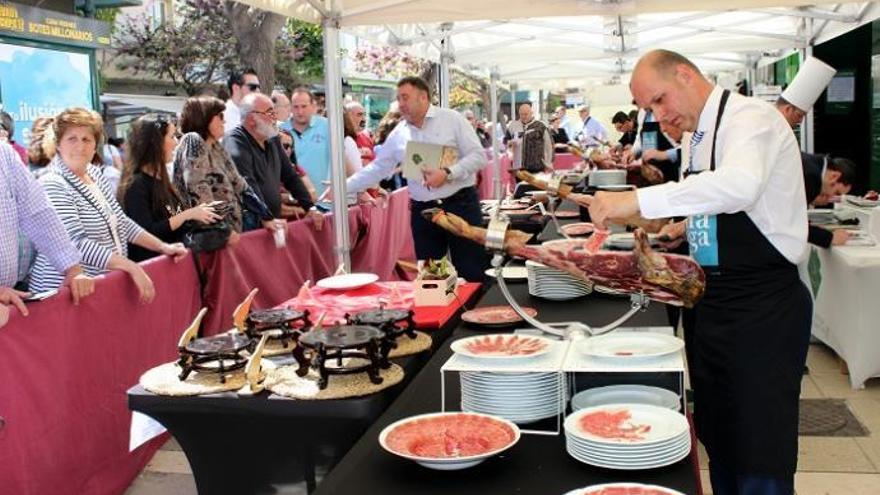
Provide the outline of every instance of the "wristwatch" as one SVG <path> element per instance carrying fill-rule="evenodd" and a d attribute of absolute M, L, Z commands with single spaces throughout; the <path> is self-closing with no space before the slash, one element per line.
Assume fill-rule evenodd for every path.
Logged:
<path fill-rule="evenodd" d="M 442 170 L 446 173 L 447 179 L 448 181 L 452 174 L 452 173 L 451 169 L 448 167 L 442 167 L 441 170 Z"/>

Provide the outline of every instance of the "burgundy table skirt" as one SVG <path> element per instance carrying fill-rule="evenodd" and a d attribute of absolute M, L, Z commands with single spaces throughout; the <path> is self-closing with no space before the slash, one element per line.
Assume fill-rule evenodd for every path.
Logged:
<path fill-rule="evenodd" d="M 272 236 L 264 230 L 246 233 L 237 245 L 202 257 L 208 279 L 203 302 L 191 254 L 177 263 L 164 256 L 143 264 L 156 286 L 156 298 L 150 305 L 139 304 L 135 286 L 125 274 L 116 271 L 97 281 L 96 293 L 74 308 L 66 288 L 57 296 L 28 306 L 31 314 L 24 318 L 14 310 L 7 325 L 0 329 L 0 418 L 0 494 L 122 494 L 164 440 L 160 437 L 129 453 L 128 449 L 131 414 L 127 407 L 126 392 L 147 369 L 176 358 L 176 344 L 182 332 L 203 305 L 210 309 L 204 328 L 207 335 L 231 328 L 231 313 L 251 288 L 258 286 L 257 307 L 271 307 L 293 296 L 304 281 L 321 279 L 336 270 L 332 216 L 328 215 L 319 233 L 308 220 L 289 223 L 286 248 L 276 249 Z M 353 270 L 376 272 L 382 280 L 398 280 L 397 259 L 415 260 L 409 224 L 408 193 L 404 190 L 393 193 L 386 207 L 361 206 L 350 208 L 348 220 L 352 243 Z"/>

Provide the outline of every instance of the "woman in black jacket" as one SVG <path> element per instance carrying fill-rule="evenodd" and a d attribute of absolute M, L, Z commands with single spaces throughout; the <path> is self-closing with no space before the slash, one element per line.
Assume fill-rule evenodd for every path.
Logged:
<path fill-rule="evenodd" d="M 120 184 L 118 196 L 125 213 L 143 228 L 165 242 L 180 242 L 192 222 L 212 223 L 221 218 L 210 204 L 202 204 L 188 208 L 188 203 L 181 198 L 171 183 L 166 164 L 172 161 L 177 141 L 175 124 L 165 115 L 147 114 L 136 120 L 128 136 L 125 168 Z M 157 253 L 132 245 L 128 248 L 131 260 L 140 261 L 154 257 Z"/>

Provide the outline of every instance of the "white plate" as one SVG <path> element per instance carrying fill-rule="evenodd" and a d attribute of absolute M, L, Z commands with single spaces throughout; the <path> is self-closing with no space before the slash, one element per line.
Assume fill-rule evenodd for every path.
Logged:
<path fill-rule="evenodd" d="M 621 185 L 600 185 L 596 186 L 598 189 L 612 191 L 624 191 L 632 189 L 635 189 L 635 186 L 626 184 Z"/>
<path fill-rule="evenodd" d="M 599 406 L 582 409 L 573 413 L 566 418 L 564 425 L 565 433 L 590 443 L 604 445 L 656 446 L 673 441 L 691 430 L 685 416 L 679 413 L 665 408 L 642 404 L 616 404 Z M 593 414 L 604 413 L 615 414 L 625 410 L 631 415 L 625 424 L 629 426 L 645 426 L 649 427 L 642 435 L 642 439 L 623 439 L 602 437 L 581 429 L 580 422 L 583 417 Z"/>
<path fill-rule="evenodd" d="M 535 358 L 551 351 L 553 342 L 552 340 L 537 336 L 509 334 L 485 334 L 457 340 L 451 344 L 451 349 L 458 354 L 477 359 L 491 359 L 518 360 Z M 484 351 L 475 350 L 468 348 L 480 344 L 491 346 L 500 341 L 502 347 L 495 351 L 488 350 Z M 513 341 L 526 349 L 527 354 L 515 354 L 517 347 L 513 349 L 505 349 L 503 345 L 507 345 Z"/>
<path fill-rule="evenodd" d="M 880 200 L 868 200 L 860 197 L 854 196 L 846 196 L 845 199 L 848 202 L 854 205 L 861 207 L 866 207 L 871 208 L 880 205 Z"/>
<path fill-rule="evenodd" d="M 584 457 L 611 462 L 636 463 L 644 463 L 653 461 L 660 458 L 677 456 L 684 452 L 690 452 L 691 446 L 691 441 L 689 437 L 684 437 L 680 440 L 670 444 L 650 450 L 637 452 L 621 451 L 602 451 L 591 445 L 579 444 L 571 439 L 571 437 L 567 437 L 568 447 L 573 451 Z"/>
<path fill-rule="evenodd" d="M 349 273 L 325 278 L 318 281 L 317 286 L 325 289 L 338 290 L 345 290 L 359 288 L 375 282 L 379 279 L 379 275 L 372 273 Z"/>
<path fill-rule="evenodd" d="M 621 249 L 633 249 L 635 246 L 635 238 L 633 233 L 629 232 L 625 232 L 623 233 L 617 233 L 609 235 L 603 246 Z M 659 239 L 659 234 L 648 234 L 648 241 L 651 246 L 655 247 L 660 245 Z"/>
<path fill-rule="evenodd" d="M 600 405 L 626 403 L 646 404 L 669 408 L 675 411 L 680 410 L 681 405 L 679 397 L 675 393 L 663 388 L 641 385 L 615 385 L 589 389 L 577 393 L 571 400 L 571 406 L 573 410 L 577 410 Z"/>
<path fill-rule="evenodd" d="M 440 470 L 455 470 L 468 468 L 478 464 L 487 458 L 508 449 L 517 443 L 521 435 L 518 427 L 510 421 L 498 417 L 477 413 L 466 413 L 470 415 L 483 416 L 505 424 L 513 430 L 515 436 L 510 443 L 498 449 L 477 455 L 460 457 L 438 458 L 423 457 L 394 451 L 386 444 L 387 436 L 398 426 L 415 420 L 454 415 L 461 415 L 461 412 L 448 412 L 446 413 L 433 413 L 414 416 L 402 419 L 384 428 L 379 435 L 379 444 L 387 451 L 395 455 L 412 460 L 428 468 Z"/>
<path fill-rule="evenodd" d="M 668 335 L 650 332 L 617 332 L 583 339 L 576 344 L 581 352 L 595 357 L 621 359 L 648 358 L 663 356 L 679 352 L 685 344 L 681 339 Z"/>
<path fill-rule="evenodd" d="M 645 490 L 658 490 L 666 492 L 664 495 L 685 495 L 682 493 L 665 487 L 654 485 L 646 485 L 638 483 L 607 483 L 609 484 L 594 485 L 570 491 L 563 495 L 599 495 L 605 488 L 639 488 Z M 632 492 L 634 493 L 638 495 L 638 492 Z"/>
<path fill-rule="evenodd" d="M 651 462 L 645 463 L 633 463 L 611 462 L 600 460 L 584 458 L 567 448 L 567 452 L 575 459 L 586 464 L 598 467 L 620 470 L 639 470 L 654 469 L 672 465 L 689 456 L 691 452 L 685 452 L 681 454 L 667 458 L 657 459 Z"/>
<path fill-rule="evenodd" d="M 502 277 L 506 280 L 524 280 L 528 278 L 528 269 L 524 266 L 508 266 L 502 268 Z M 494 278 L 496 275 L 496 271 L 493 267 L 484 271 L 487 276 Z"/>

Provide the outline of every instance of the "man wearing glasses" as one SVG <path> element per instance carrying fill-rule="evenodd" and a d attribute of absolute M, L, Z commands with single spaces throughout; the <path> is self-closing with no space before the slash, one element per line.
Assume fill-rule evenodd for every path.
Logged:
<path fill-rule="evenodd" d="M 375 158 L 374 149 L 375 144 L 369 132 L 366 128 L 366 112 L 364 107 L 357 101 L 352 101 L 345 104 L 344 109 L 351 119 L 357 131 L 357 135 L 355 140 L 358 147 L 363 165 L 369 164 Z"/>
<path fill-rule="evenodd" d="M 240 103 L 241 124 L 224 136 L 223 143 L 225 149 L 229 153 L 239 172 L 264 202 L 275 219 L 282 218 L 282 198 L 279 192 L 282 185 L 290 192 L 290 200 L 305 212 L 310 210 L 313 205 L 309 192 L 296 172 L 278 137 L 279 132 L 276 126 L 277 117 L 271 98 L 260 93 L 255 93 L 244 96 Z M 272 220 L 268 220 L 263 223 L 268 228 L 273 228 Z M 319 229 L 319 218 L 315 218 L 316 226 Z"/>
<path fill-rule="evenodd" d="M 224 132 L 229 132 L 238 126 L 241 122 L 242 117 L 240 110 L 241 101 L 246 95 L 260 91 L 260 81 L 254 69 L 249 68 L 241 72 L 232 72 L 228 78 L 227 85 L 230 94 L 230 98 L 226 102 L 226 107 L 223 114 L 224 118 Z"/>

